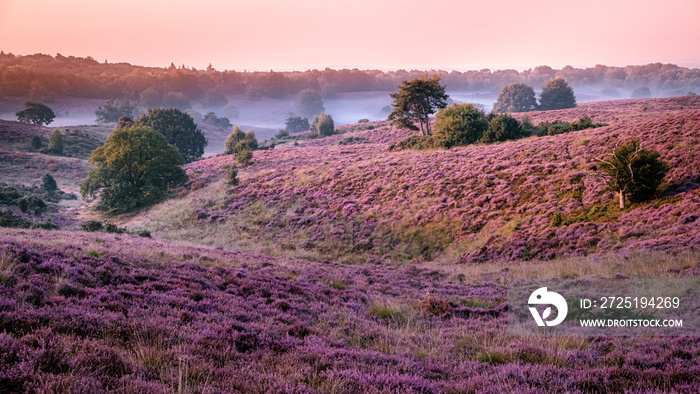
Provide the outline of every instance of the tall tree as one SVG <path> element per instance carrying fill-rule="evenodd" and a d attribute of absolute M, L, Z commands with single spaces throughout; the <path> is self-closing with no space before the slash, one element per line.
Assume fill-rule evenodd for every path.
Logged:
<path fill-rule="evenodd" d="M 539 110 L 552 110 L 570 108 L 576 107 L 576 102 L 573 89 L 569 85 L 564 78 L 557 78 L 550 80 L 543 86 L 540 96 Z"/>
<path fill-rule="evenodd" d="M 31 123 L 37 125 L 49 125 L 55 118 L 55 113 L 51 108 L 42 103 L 36 102 L 28 101 L 24 103 L 24 109 L 20 111 L 16 112 L 17 120 L 24 123 Z"/>
<path fill-rule="evenodd" d="M 97 123 L 111 123 L 118 122 L 122 116 L 131 117 L 134 109 L 134 104 L 127 100 L 122 100 L 115 99 L 111 100 L 108 100 L 104 105 L 99 107 L 95 112 Z"/>
<path fill-rule="evenodd" d="M 187 180 L 187 176 L 181 167 L 182 159 L 176 148 L 168 143 L 163 135 L 144 126 L 137 126 L 114 130 L 105 144 L 92 152 L 89 161 L 96 166 L 80 185 L 82 196 L 99 196 L 98 209 L 122 212 L 152 204 L 162 199 L 169 188 L 183 183 Z"/>
<path fill-rule="evenodd" d="M 393 121 L 396 126 L 402 128 L 407 128 L 413 130 L 421 130 L 422 134 L 427 136 L 432 135 L 429 122 L 430 116 L 438 110 L 436 109 L 446 108 L 448 96 L 445 92 L 445 86 L 440 85 L 440 76 L 436 74 L 431 79 L 426 75 L 414 79 L 410 81 L 404 81 L 398 87 L 399 91 L 391 94 L 393 110 L 389 115 L 388 119 Z M 415 122 L 419 122 L 420 128 L 415 126 Z"/>
<path fill-rule="evenodd" d="M 492 112 L 495 114 L 509 112 L 526 112 L 531 111 L 537 108 L 537 102 L 535 97 L 535 93 L 532 87 L 521 83 L 505 85 L 499 92 L 496 103 L 494 104 Z"/>
<path fill-rule="evenodd" d="M 196 126 L 192 117 L 175 108 L 165 109 L 151 109 L 136 121 L 137 125 L 149 127 L 163 135 L 169 143 L 175 146 L 179 151 L 185 163 L 194 161 L 201 157 L 207 144 L 207 140 L 202 133 Z"/>

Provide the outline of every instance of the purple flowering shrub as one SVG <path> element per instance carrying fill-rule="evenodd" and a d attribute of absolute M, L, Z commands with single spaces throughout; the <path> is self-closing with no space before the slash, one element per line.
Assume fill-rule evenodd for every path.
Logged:
<path fill-rule="evenodd" d="M 327 261 L 319 263 L 238 252 L 184 246 L 126 235 L 105 234 L 99 251 L 88 250 L 95 236 L 90 233 L 26 230 L 3 230 L 0 236 L 0 382 L 3 392 L 47 391 L 130 392 L 422 392 L 520 392 L 661 391 L 696 392 L 700 387 L 700 338 L 591 338 L 587 339 L 510 337 L 506 332 L 506 289 L 492 282 L 456 283 L 444 272 L 412 266 L 380 265 L 346 265 Z M 162 251 L 159 258 L 145 257 L 145 250 Z"/>
<path fill-rule="evenodd" d="M 465 263 L 499 260 L 549 259 L 569 255 L 576 256 L 632 249 L 679 250 L 700 247 L 700 196 L 695 192 L 700 182 L 700 159 L 695 148 L 700 145 L 700 99 L 692 96 L 666 99 L 624 100 L 581 104 L 573 109 L 527 113 L 533 123 L 576 120 L 585 115 L 610 126 L 489 145 L 475 145 L 443 151 L 387 152 L 388 144 L 407 137 L 405 130 L 376 128 L 315 140 L 305 146 L 255 151 L 255 165 L 244 170 L 240 185 L 228 189 L 224 202 L 206 204 L 206 195 L 196 200 L 191 225 L 205 229 L 214 225 L 233 234 L 247 234 L 259 244 L 275 245 L 292 254 L 350 262 L 431 259 L 444 255 L 457 256 L 450 260 Z M 614 206 L 614 196 L 597 172 L 599 159 L 609 154 L 617 144 L 636 137 L 645 148 L 658 151 L 671 168 L 666 178 L 666 190 L 661 199 L 631 206 L 623 212 Z M 188 164 L 187 169 L 213 181 L 219 179 L 229 158 L 219 157 Z M 337 144 L 350 134 L 367 142 L 353 145 Z M 167 238 L 167 223 L 160 228 Z M 220 246 L 241 247 L 218 241 Z"/>

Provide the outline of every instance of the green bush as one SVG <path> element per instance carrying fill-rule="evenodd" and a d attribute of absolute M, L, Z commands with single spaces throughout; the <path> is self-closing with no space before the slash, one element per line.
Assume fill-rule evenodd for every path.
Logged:
<path fill-rule="evenodd" d="M 82 224 L 81 227 L 84 231 L 91 232 L 95 232 L 102 231 L 103 227 L 102 223 L 98 221 L 89 221 L 87 222 Z"/>
<path fill-rule="evenodd" d="M 42 181 L 42 189 L 50 193 L 54 192 L 58 189 L 57 184 L 54 178 L 48 173 L 43 176 Z"/>
<path fill-rule="evenodd" d="M 438 110 L 434 126 L 433 141 L 434 145 L 447 148 L 455 146 L 471 144 L 478 141 L 487 129 L 489 124 L 483 111 L 472 104 L 454 104 L 446 108 Z"/>
<path fill-rule="evenodd" d="M 521 124 L 513 117 L 507 114 L 501 114 L 493 117 L 489 123 L 489 126 L 482 136 L 481 141 L 487 143 L 509 140 L 514 140 L 522 137 L 523 136 Z"/>

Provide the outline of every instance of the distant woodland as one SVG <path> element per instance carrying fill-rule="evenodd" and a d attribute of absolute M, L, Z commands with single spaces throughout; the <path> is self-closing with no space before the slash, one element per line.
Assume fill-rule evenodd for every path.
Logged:
<path fill-rule="evenodd" d="M 244 72 L 231 70 L 219 71 L 211 67 L 201 70 L 190 67 L 172 65 L 162 68 L 137 66 L 126 63 L 101 63 L 90 57 L 84 58 L 69 56 L 40 54 L 21 56 L 0 52 L 0 96 L 21 96 L 39 100 L 46 100 L 56 96 L 112 99 L 116 98 L 150 102 L 164 100 L 168 94 L 211 105 L 224 101 L 224 95 L 241 94 L 251 101 L 267 96 L 277 98 L 296 95 L 303 89 L 317 90 L 325 98 L 331 98 L 338 93 L 348 92 L 393 90 L 404 80 L 415 78 L 423 74 L 440 74 L 449 91 L 496 92 L 509 83 L 523 83 L 538 88 L 553 77 L 563 77 L 574 87 L 595 89 L 598 93 L 611 98 L 629 98 L 629 91 L 647 87 L 653 96 L 677 96 L 700 91 L 700 70 L 659 63 L 638 66 L 612 67 L 600 65 L 583 69 L 567 66 L 562 69 L 540 66 L 520 72 L 516 70 L 443 71 L 439 70 L 400 70 L 394 71 L 343 69 L 308 70 L 303 72 Z"/>

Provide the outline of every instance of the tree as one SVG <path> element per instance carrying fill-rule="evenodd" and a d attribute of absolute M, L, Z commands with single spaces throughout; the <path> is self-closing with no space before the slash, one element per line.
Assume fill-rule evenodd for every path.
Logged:
<path fill-rule="evenodd" d="M 48 173 L 46 173 L 42 178 L 42 189 L 50 193 L 54 192 L 58 189 L 57 184 L 54 178 Z"/>
<path fill-rule="evenodd" d="M 445 94 L 445 86 L 440 85 L 440 76 L 436 74 L 431 78 L 425 75 L 410 81 L 404 81 L 398 87 L 399 91 L 391 94 L 393 111 L 389 114 L 388 119 L 393 121 L 396 126 L 400 128 L 407 128 L 413 130 L 419 130 L 414 123 L 419 122 L 421 131 L 423 135 L 431 135 L 429 119 L 431 115 L 435 113 L 437 109 L 445 108 L 447 104 L 448 95 Z"/>
<path fill-rule="evenodd" d="M 24 103 L 24 109 L 20 111 L 16 112 L 17 120 L 24 123 L 30 123 L 41 126 L 50 124 L 55 118 L 55 114 L 51 108 L 41 103 L 37 102 L 28 101 Z"/>
<path fill-rule="evenodd" d="M 328 136 L 333 135 L 335 131 L 334 122 L 332 116 L 325 113 L 326 112 L 321 112 L 321 114 L 315 117 L 310 129 L 314 135 L 321 136 Z"/>
<path fill-rule="evenodd" d="M 128 116 L 124 116 L 120 117 L 117 123 L 117 129 L 127 128 L 130 127 L 134 126 L 134 122 L 133 119 Z"/>
<path fill-rule="evenodd" d="M 542 91 L 540 97 L 539 109 L 544 110 L 552 110 L 570 108 L 576 107 L 576 101 L 573 90 L 564 78 L 556 78 L 551 80 L 550 80 L 542 87 Z"/>
<path fill-rule="evenodd" d="M 306 118 L 290 116 L 285 122 L 285 128 L 288 133 L 297 133 L 305 131 L 310 130 L 310 125 L 308 119 Z"/>
<path fill-rule="evenodd" d="M 97 123 L 111 123 L 118 122 L 121 117 L 131 117 L 134 109 L 134 104 L 127 100 L 119 100 L 113 99 L 106 102 L 104 106 L 100 106 L 95 112 Z"/>
<path fill-rule="evenodd" d="M 208 124 L 216 127 L 221 130 L 227 129 L 233 126 L 232 125 L 227 117 L 218 117 L 215 113 L 210 111 L 205 114 L 202 119 L 202 123 Z"/>
<path fill-rule="evenodd" d="M 487 129 L 489 124 L 483 111 L 468 102 L 464 104 L 454 104 L 439 111 L 435 121 L 433 138 L 435 145 L 449 148 L 454 146 L 470 144 L 478 141 Z"/>
<path fill-rule="evenodd" d="M 204 149 L 207 144 L 207 140 L 202 133 L 196 126 L 192 117 L 176 109 L 151 109 L 136 121 L 137 125 L 149 127 L 163 135 L 169 143 L 175 146 L 179 151 L 185 163 L 189 163 L 198 159 L 203 155 Z"/>
<path fill-rule="evenodd" d="M 639 87 L 634 89 L 631 93 L 631 98 L 648 98 L 652 97 L 652 93 L 648 87 Z"/>
<path fill-rule="evenodd" d="M 58 129 L 54 129 L 49 138 L 48 149 L 52 152 L 58 155 L 62 155 L 64 151 L 64 141 L 62 135 Z"/>
<path fill-rule="evenodd" d="M 501 114 L 495 116 L 490 120 L 488 129 L 484 133 L 481 140 L 486 143 L 499 141 L 512 140 L 520 138 L 523 136 L 521 125 L 515 118 L 507 114 Z"/>
<path fill-rule="evenodd" d="M 658 190 L 668 170 L 668 165 L 659 159 L 659 153 L 642 148 L 636 140 L 616 147 L 611 155 L 607 158 L 599 160 L 601 169 L 609 187 L 619 195 L 620 208 L 625 209 L 627 195 L 633 201 L 643 201 L 654 195 Z"/>
<path fill-rule="evenodd" d="M 295 102 L 295 106 L 298 112 L 307 118 L 319 114 L 325 110 L 323 101 L 321 96 L 318 92 L 311 89 L 305 89 L 300 91 L 297 97 Z"/>
<path fill-rule="evenodd" d="M 174 108 L 179 110 L 184 111 L 192 107 L 189 99 L 184 93 L 180 92 L 168 92 L 163 96 L 162 100 L 161 105 L 166 108 Z"/>
<path fill-rule="evenodd" d="M 493 107 L 492 113 L 519 112 L 526 112 L 534 110 L 537 106 L 537 102 L 535 97 L 535 93 L 532 87 L 521 83 L 505 85 L 500 91 L 498 95 L 497 100 Z"/>
<path fill-rule="evenodd" d="M 237 154 L 244 149 L 252 151 L 257 150 L 260 146 L 253 130 L 244 133 L 237 125 L 229 135 L 225 143 L 225 154 Z"/>
<path fill-rule="evenodd" d="M 80 185 L 82 195 L 94 197 L 99 195 L 98 209 L 123 212 L 149 205 L 162 199 L 169 188 L 182 184 L 187 180 L 187 176 L 181 166 L 182 158 L 176 147 L 170 145 L 162 134 L 143 126 L 132 127 L 114 130 L 104 145 L 94 150 L 88 161 L 96 166 Z"/>

